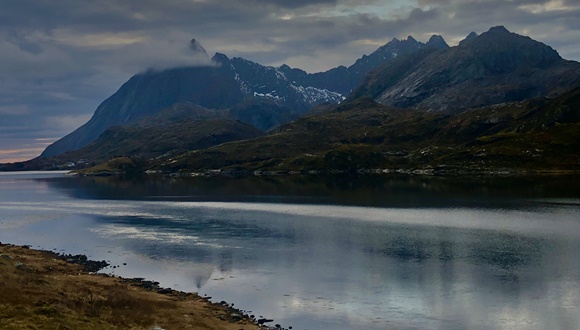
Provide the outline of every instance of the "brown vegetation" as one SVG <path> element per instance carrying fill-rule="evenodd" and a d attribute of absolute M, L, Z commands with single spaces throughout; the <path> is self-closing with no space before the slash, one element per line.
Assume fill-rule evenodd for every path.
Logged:
<path fill-rule="evenodd" d="M 172 291 L 168 294 L 162 294 L 136 286 L 120 278 L 87 273 L 81 266 L 57 259 L 51 252 L 38 251 L 16 246 L 0 244 L 0 329 L 237 329 L 258 329 L 257 325 L 245 315 L 223 305 L 214 304 L 195 294 Z"/>

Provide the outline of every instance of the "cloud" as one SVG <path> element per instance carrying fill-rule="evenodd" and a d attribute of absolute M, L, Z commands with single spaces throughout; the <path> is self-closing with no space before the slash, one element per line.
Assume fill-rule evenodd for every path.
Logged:
<path fill-rule="evenodd" d="M 194 37 L 210 52 L 223 52 L 231 57 L 239 56 L 267 65 L 287 64 L 312 72 L 325 70 L 340 65 L 349 65 L 364 54 L 368 54 L 394 37 L 403 38 L 410 34 L 425 42 L 431 34 L 442 34 L 450 44 L 455 44 L 472 31 L 480 33 L 496 25 L 503 25 L 515 32 L 528 35 L 556 48 L 564 58 L 580 60 L 580 48 L 576 36 L 580 34 L 580 3 L 574 0 L 417 0 L 413 1 L 347 0 L 317 0 L 313 1 L 257 0 L 234 1 L 230 0 L 113 0 L 87 1 L 65 0 L 42 1 L 31 0 L 4 0 L 0 13 L 0 92 L 0 128 L 7 132 L 10 127 L 25 127 L 17 134 L 27 134 L 31 139 L 46 134 L 62 136 L 74 130 L 75 118 L 88 118 L 102 101 L 113 93 L 134 74 L 151 67 L 159 69 L 175 66 L 194 65 L 207 65 L 207 58 L 196 55 L 189 47 L 189 41 Z M 12 143 L 2 134 L 0 147 Z"/>
<path fill-rule="evenodd" d="M 137 33 L 114 33 L 110 32 L 102 33 L 88 33 L 80 34 L 70 30 L 64 29 L 56 29 L 53 34 L 53 40 L 60 43 L 67 45 L 79 47 L 112 48 L 116 48 L 133 44 L 146 42 L 147 38 Z"/>
<path fill-rule="evenodd" d="M 28 106 L 20 104 L 21 105 L 14 105 L 0 106 L 0 115 L 17 115 L 28 114 L 29 112 Z"/>
<path fill-rule="evenodd" d="M 290 8 L 294 9 L 296 8 L 314 6 L 321 5 L 336 5 L 338 0 L 319 0 L 315 1 L 307 0 L 296 0 L 292 1 L 282 0 L 254 0 L 252 1 L 258 5 L 267 5 L 275 7 Z"/>
<path fill-rule="evenodd" d="M 551 1 L 537 3 L 527 4 L 523 4 L 518 7 L 521 9 L 530 12 L 534 14 L 538 14 L 548 12 L 552 12 L 557 11 L 564 12 L 576 9 L 580 7 L 578 3 L 574 4 L 567 2 L 563 0 L 549 0 Z"/>

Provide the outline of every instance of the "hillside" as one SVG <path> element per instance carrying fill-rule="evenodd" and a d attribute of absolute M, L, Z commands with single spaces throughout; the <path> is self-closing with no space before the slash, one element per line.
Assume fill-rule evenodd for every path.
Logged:
<path fill-rule="evenodd" d="M 180 155 L 161 158 L 152 162 L 147 168 L 173 172 L 193 172 L 211 169 L 296 171 L 319 170 L 401 169 L 409 170 L 418 169 L 449 171 L 456 168 L 465 171 L 495 171 L 502 168 L 517 169 L 524 171 L 544 171 L 579 170 L 580 158 L 577 152 L 580 148 L 580 87 L 557 98 L 541 98 L 492 106 L 473 110 L 456 115 L 418 110 L 403 111 L 387 107 L 367 99 L 357 99 L 329 109 L 323 114 L 304 117 L 283 126 L 266 136 L 247 141 L 233 142 L 204 150 L 190 151 Z"/>
<path fill-rule="evenodd" d="M 105 160 L 117 156 L 139 156 L 147 159 L 159 156 L 171 151 L 175 152 L 189 150 L 204 149 L 227 142 L 254 138 L 264 134 L 252 126 L 237 121 L 212 119 L 210 120 L 185 120 L 166 127 L 161 126 L 141 127 L 136 125 L 112 127 L 106 131 L 95 141 L 83 148 L 63 156 L 73 159 L 90 159 L 94 161 Z"/>

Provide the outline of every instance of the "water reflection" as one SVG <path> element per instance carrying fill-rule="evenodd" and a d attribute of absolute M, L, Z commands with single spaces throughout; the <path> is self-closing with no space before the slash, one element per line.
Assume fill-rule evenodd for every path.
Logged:
<path fill-rule="evenodd" d="M 316 325 L 323 319 L 340 319 L 343 327 L 348 320 L 346 328 L 368 327 L 369 323 L 377 326 L 398 320 L 397 327 L 415 327 L 478 328 L 498 328 L 502 323 L 491 325 L 485 315 L 500 313 L 492 308 L 497 304 L 503 305 L 502 313 L 523 303 L 536 302 L 525 308 L 526 317 L 511 311 L 508 319 L 521 318 L 529 325 L 544 309 L 543 304 L 552 303 L 559 291 L 547 287 L 566 267 L 567 281 L 580 276 L 578 262 L 570 262 L 580 246 L 572 237 L 546 237 L 524 232 L 508 233 L 485 229 L 472 229 L 432 226 L 410 226 L 398 223 L 373 222 L 277 214 L 275 220 L 273 214 L 264 215 L 262 211 L 237 212 L 233 217 L 220 208 L 206 209 L 201 203 L 199 209 L 193 208 L 187 222 L 179 226 L 179 235 L 192 239 L 171 239 L 176 224 L 169 220 L 152 224 L 146 219 L 126 221 L 106 220 L 116 225 L 105 235 L 110 236 L 118 232 L 125 245 L 134 240 L 131 250 L 146 255 L 158 255 L 175 260 L 188 260 L 198 264 L 215 264 L 213 273 L 196 274 L 196 283 L 203 292 L 225 299 L 235 299 L 237 304 L 247 304 L 246 300 L 269 301 L 268 305 L 252 303 L 253 308 L 268 311 L 280 319 L 296 324 L 296 316 Z M 246 273 L 246 281 L 263 285 L 259 290 L 242 290 L 237 297 L 233 292 L 241 283 L 229 279 Z M 427 211 L 434 216 L 452 218 L 457 216 L 457 209 L 440 213 Z M 490 211 L 478 215 L 484 219 L 510 214 Z M 158 237 L 145 241 L 143 232 L 153 233 Z M 273 302 L 279 305 L 289 316 L 269 306 Z M 126 227 L 134 228 L 138 235 L 127 235 Z M 559 262 L 552 260 L 554 256 L 568 256 Z M 345 322 L 343 313 L 354 311 Z M 546 214 L 534 214 L 529 217 L 544 218 Z M 338 329 L 341 324 L 322 323 Z M 569 314 L 563 321 L 576 322 Z M 560 323 L 542 323 L 539 328 Z M 568 220 L 572 221 L 578 214 L 571 213 Z M 377 319 L 377 315 L 387 315 L 386 319 Z M 409 211 L 397 211 L 401 215 Z M 577 282 L 574 291 L 578 292 Z"/>
<path fill-rule="evenodd" d="M 0 240 L 19 240 L 29 245 L 31 238 L 39 245 L 75 252 L 89 251 L 95 259 L 105 258 L 117 266 L 126 261 L 127 266 L 108 270 L 122 276 L 146 277 L 160 281 L 163 285 L 210 295 L 216 300 L 225 300 L 298 329 L 577 329 L 580 325 L 580 210 L 569 180 L 552 185 L 526 186 L 525 181 L 489 182 L 479 185 L 450 180 L 416 178 L 361 182 L 349 179 L 337 182 L 313 178 L 227 179 L 174 180 L 162 178 L 147 182 L 134 179 L 71 178 L 27 181 L 12 185 L 0 185 Z M 558 199 L 567 203 L 544 203 Z M 503 189 L 506 184 L 515 188 Z"/>
<path fill-rule="evenodd" d="M 328 204 L 370 206 L 410 207 L 492 207 L 519 208 L 531 205 L 525 202 L 533 198 L 536 205 L 541 197 L 547 202 L 577 200 L 580 177 L 576 176 L 558 177 L 531 177 L 509 178 L 498 177 L 452 178 L 398 175 L 394 176 L 288 176 L 231 178 L 227 177 L 197 178 L 171 178 L 162 176 L 112 177 L 88 177 L 71 180 L 49 180 L 52 187 L 77 198 L 120 199 L 141 199 L 191 201 L 242 201 L 246 202 Z"/>

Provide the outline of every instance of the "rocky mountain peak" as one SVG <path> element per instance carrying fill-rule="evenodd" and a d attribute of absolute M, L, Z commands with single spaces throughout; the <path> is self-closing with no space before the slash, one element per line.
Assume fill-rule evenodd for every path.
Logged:
<path fill-rule="evenodd" d="M 426 45 L 428 47 L 439 49 L 445 49 L 449 48 L 449 46 L 441 35 L 432 35 Z"/>
<path fill-rule="evenodd" d="M 402 41 L 396 38 L 394 38 L 382 46 L 378 48 L 375 52 L 379 52 L 384 50 L 394 48 L 392 47 L 397 47 Z M 368 55 L 364 54 L 363 57 L 368 56 Z"/>
<path fill-rule="evenodd" d="M 464 40 L 467 40 L 472 39 L 477 37 L 479 35 L 476 32 L 472 31 L 472 32 L 468 34 Z"/>
<path fill-rule="evenodd" d="M 440 51 L 425 50 L 400 58 L 372 72 L 365 79 L 353 92 L 350 97 L 369 97 L 382 104 L 399 107 L 420 107 L 441 110 L 459 110 L 499 103 L 515 101 L 546 95 L 556 89 L 564 90 L 578 85 L 580 63 L 563 60 L 554 49 L 529 37 L 510 32 L 504 27 L 496 27 L 478 36 L 473 36 L 462 42 L 459 46 Z"/>
<path fill-rule="evenodd" d="M 211 59 L 214 63 L 222 65 L 230 62 L 230 60 L 227 55 L 226 55 L 222 53 L 216 52 L 212 58 Z"/>
<path fill-rule="evenodd" d="M 406 40 L 407 42 L 418 43 L 418 41 L 411 36 L 409 35 Z"/>
<path fill-rule="evenodd" d="M 203 46 L 202 46 L 195 38 L 191 40 L 189 45 L 190 49 L 196 53 L 196 55 L 201 55 L 207 58 L 209 58 L 207 52 Z"/>
<path fill-rule="evenodd" d="M 511 33 L 508 29 L 503 26 L 500 25 L 500 26 L 491 27 L 488 32 L 497 33 Z"/>
<path fill-rule="evenodd" d="M 461 44 L 460 47 L 468 50 L 494 71 L 501 72 L 507 72 L 520 67 L 544 67 L 561 60 L 559 54 L 552 48 L 542 43 L 525 36 L 510 32 L 504 26 L 497 26 L 466 43 Z"/>
<path fill-rule="evenodd" d="M 459 45 L 464 45 L 465 43 L 478 37 L 478 35 L 477 33 L 472 31 L 472 32 L 467 35 L 464 39 L 459 42 Z"/>

